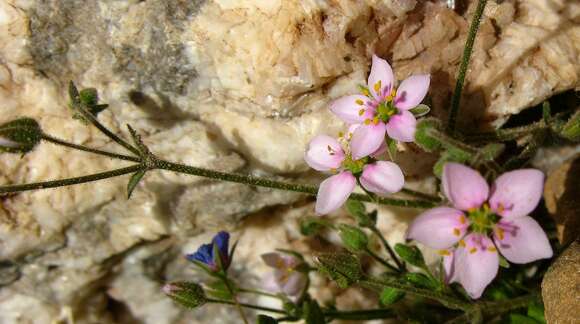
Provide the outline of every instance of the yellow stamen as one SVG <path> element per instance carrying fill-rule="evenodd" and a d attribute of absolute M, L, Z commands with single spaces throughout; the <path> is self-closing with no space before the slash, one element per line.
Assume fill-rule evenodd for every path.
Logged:
<path fill-rule="evenodd" d="M 500 214 L 504 212 L 505 210 L 505 206 L 504 208 L 503 204 L 499 203 L 497 210 L 498 213 Z"/>
<path fill-rule="evenodd" d="M 469 252 L 470 254 L 474 254 L 477 250 L 478 249 L 474 247 L 470 249 Z"/>
<path fill-rule="evenodd" d="M 460 236 L 460 230 L 458 228 L 454 228 L 453 230 L 453 234 L 456 236 Z"/>
<path fill-rule="evenodd" d="M 344 137 L 344 134 L 341 130 L 338 134 L 339 139 L 340 138 Z"/>
<path fill-rule="evenodd" d="M 486 213 L 489 212 L 490 208 L 488 203 L 484 203 L 483 206 L 483 208 Z"/>
<path fill-rule="evenodd" d="M 361 116 L 364 114 L 365 110 L 366 109 L 360 109 L 358 113 L 360 117 Z"/>
<path fill-rule="evenodd" d="M 467 245 L 465 244 L 464 240 L 461 240 L 458 242 L 459 246 L 464 247 Z"/>
<path fill-rule="evenodd" d="M 374 89 L 376 93 L 380 93 L 379 92 L 381 88 L 381 80 L 380 80 L 374 84 Z"/>
<path fill-rule="evenodd" d="M 336 174 L 337 173 L 337 169 L 333 168 L 330 169 L 331 173 Z"/>
<path fill-rule="evenodd" d="M 466 217 L 463 215 L 461 215 L 459 219 L 459 220 L 462 225 L 466 223 Z"/>
<path fill-rule="evenodd" d="M 498 236 L 500 240 L 503 240 L 505 236 L 505 233 L 503 229 L 499 228 L 498 227 L 496 231 Z"/>
<path fill-rule="evenodd" d="M 476 207 L 471 207 L 473 208 L 469 208 L 468 211 L 470 213 L 472 213 L 478 210 L 477 209 Z"/>
<path fill-rule="evenodd" d="M 365 88 L 361 90 L 361 93 L 365 96 L 369 97 L 370 95 L 370 93 L 368 89 Z"/>
<path fill-rule="evenodd" d="M 371 121 L 370 119 L 366 119 L 364 122 L 365 125 L 370 125 Z"/>
<path fill-rule="evenodd" d="M 363 100 L 359 99 L 358 99 L 354 102 L 359 105 L 363 105 L 364 104 Z"/>
<path fill-rule="evenodd" d="M 379 121 L 379 118 L 378 117 L 374 117 L 373 122 L 374 125 L 378 125 Z"/>
<path fill-rule="evenodd" d="M 447 250 L 440 250 L 439 249 L 438 254 L 444 256 L 449 256 L 450 254 L 451 253 Z"/>
<path fill-rule="evenodd" d="M 490 252 L 497 252 L 497 249 L 494 247 L 491 246 L 486 249 Z"/>

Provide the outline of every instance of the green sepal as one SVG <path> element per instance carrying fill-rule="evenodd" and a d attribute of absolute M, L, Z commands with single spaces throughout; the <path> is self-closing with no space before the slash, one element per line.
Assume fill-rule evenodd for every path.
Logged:
<path fill-rule="evenodd" d="M 171 298 L 176 302 L 188 308 L 192 309 L 197 308 L 207 303 L 207 298 L 203 289 L 200 285 L 192 282 L 176 282 L 168 284 L 164 288 L 164 292 Z"/>
<path fill-rule="evenodd" d="M 307 236 L 311 236 L 319 234 L 322 230 L 328 227 L 332 227 L 332 224 L 325 219 L 318 216 L 305 216 L 300 221 L 300 231 L 302 235 Z"/>
<path fill-rule="evenodd" d="M 580 111 L 577 111 L 561 128 L 559 132 L 560 136 L 571 141 L 580 141 Z"/>
<path fill-rule="evenodd" d="M 368 237 L 363 231 L 356 227 L 350 225 L 344 224 L 340 224 L 338 227 L 340 236 L 343 244 L 347 249 L 353 252 L 360 252 L 366 250 L 368 243 Z"/>
<path fill-rule="evenodd" d="M 376 225 L 376 213 L 373 218 L 373 213 L 367 213 L 365 205 L 362 202 L 350 199 L 346 203 L 347 210 L 349 211 L 350 215 L 354 217 L 358 222 L 359 226 L 364 227 L 372 227 Z"/>
<path fill-rule="evenodd" d="M 307 324 L 324 324 L 326 323 L 324 315 L 320 307 L 316 301 L 311 299 L 307 299 L 303 304 L 303 317 L 306 323 Z"/>
<path fill-rule="evenodd" d="M 432 289 L 435 290 L 439 289 L 439 283 L 437 282 L 433 279 L 421 273 L 406 273 L 403 278 L 407 282 L 412 284 L 417 287 L 424 288 Z"/>
<path fill-rule="evenodd" d="M 397 141 L 389 137 L 386 138 L 387 148 L 387 152 L 389 156 L 390 160 L 394 162 L 397 156 L 398 149 L 397 146 Z"/>
<path fill-rule="evenodd" d="M 339 287 L 346 288 L 352 284 L 360 280 L 362 273 L 361 265 L 359 259 L 350 253 L 322 253 L 317 255 L 314 259 L 318 267 L 319 271 L 327 275 L 336 282 Z"/>
<path fill-rule="evenodd" d="M 499 257 L 499 263 L 500 267 L 505 268 L 510 268 L 510 265 L 508 261 L 501 255 Z"/>
<path fill-rule="evenodd" d="M 133 192 L 138 184 L 144 176 L 146 174 L 146 170 L 142 170 L 135 172 L 131 177 L 128 183 L 127 188 L 127 199 L 131 198 Z"/>

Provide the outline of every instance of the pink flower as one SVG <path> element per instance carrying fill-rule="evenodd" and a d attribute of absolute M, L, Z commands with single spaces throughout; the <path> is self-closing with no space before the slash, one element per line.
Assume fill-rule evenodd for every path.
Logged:
<path fill-rule="evenodd" d="M 340 98 L 332 103 L 330 108 L 333 113 L 349 124 L 363 124 L 354 133 L 352 138 L 353 148 L 353 158 L 358 159 L 368 155 L 377 150 L 383 141 L 386 133 L 393 139 L 403 142 L 413 142 L 416 126 L 416 118 L 409 110 L 419 105 L 426 95 L 430 82 L 430 75 L 413 75 L 402 82 L 397 90 L 395 90 L 393 71 L 387 61 L 373 55 L 371 71 L 368 80 L 368 87 L 362 87 L 362 95 L 351 95 Z"/>
<path fill-rule="evenodd" d="M 265 263 L 269 266 L 275 269 L 273 273 L 265 278 L 264 287 L 268 290 L 276 293 L 281 292 L 289 296 L 299 296 L 305 287 L 307 282 L 307 275 L 303 272 L 298 271 L 297 268 L 303 262 L 294 256 L 277 253 L 268 253 L 261 256 Z"/>
<path fill-rule="evenodd" d="M 546 234 L 535 220 L 527 215 L 536 208 L 542 196 L 544 177 L 541 171 L 533 169 L 522 169 L 505 173 L 495 180 L 491 190 L 485 180 L 477 171 L 458 163 L 448 163 L 443 167 L 442 184 L 444 193 L 454 207 L 438 207 L 427 211 L 418 216 L 408 229 L 407 238 L 416 240 L 431 248 L 440 249 L 440 254 L 444 256 L 444 268 L 449 282 L 459 282 L 473 299 L 480 298 L 486 286 L 497 276 L 499 264 L 499 252 L 510 262 L 520 264 L 527 263 L 540 259 L 552 257 L 553 253 Z"/>
<path fill-rule="evenodd" d="M 404 177 L 402 171 L 395 163 L 387 161 L 375 161 L 373 157 L 366 156 L 359 159 L 354 159 L 349 151 L 345 151 L 340 142 L 330 136 L 319 135 L 310 142 L 309 147 L 305 154 L 305 160 L 309 166 L 319 171 L 330 171 L 336 174 L 321 182 L 319 189 L 315 209 L 317 214 L 327 214 L 339 208 L 348 198 L 356 186 L 357 178 L 366 190 L 382 195 L 396 192 L 402 189 L 404 182 Z M 345 137 L 343 136 L 339 138 L 348 149 L 350 133 Z"/>

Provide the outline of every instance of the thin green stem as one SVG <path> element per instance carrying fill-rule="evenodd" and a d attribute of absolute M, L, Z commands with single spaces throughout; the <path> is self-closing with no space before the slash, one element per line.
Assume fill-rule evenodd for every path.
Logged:
<path fill-rule="evenodd" d="M 366 280 L 361 280 L 359 284 L 370 289 L 381 291 L 385 287 L 389 287 L 398 289 L 410 294 L 438 301 L 448 308 L 466 311 L 471 310 L 472 304 L 463 301 L 455 297 L 439 292 L 428 289 L 418 288 L 402 282 L 394 278 L 386 277 L 388 278 L 369 278 Z"/>
<path fill-rule="evenodd" d="M 81 113 L 86 120 L 87 120 L 106 136 L 129 151 L 138 156 L 141 154 L 138 149 L 134 147 L 126 141 L 118 136 L 112 132 L 101 123 L 96 118 L 87 108 L 80 100 L 80 96 L 78 90 L 72 81 L 69 84 L 69 95 L 70 95 L 73 107 Z"/>
<path fill-rule="evenodd" d="M 455 133 L 456 122 L 460 106 L 461 97 L 464 85 L 467 70 L 470 60 L 475 40 L 480 23 L 487 1 L 488 0 L 479 0 L 468 33 L 463 53 L 456 84 L 452 99 L 451 107 L 447 127 L 448 133 Z"/>
<path fill-rule="evenodd" d="M 288 314 L 284 310 L 265 307 L 258 305 L 249 304 L 245 303 L 238 303 L 241 307 L 258 310 L 272 313 L 283 314 Z M 232 301 L 215 299 L 213 299 L 209 298 L 207 299 L 208 303 L 212 303 L 230 305 L 236 306 L 236 303 Z"/>
<path fill-rule="evenodd" d="M 231 295 L 234 302 L 234 304 L 238 310 L 242 319 L 245 324 L 249 324 L 248 320 L 246 316 L 243 311 L 241 304 L 239 302 L 236 294 L 230 283 L 228 276 L 227 277 L 227 272 L 224 272 L 223 276 L 220 276 L 222 279 L 226 287 Z"/>
<path fill-rule="evenodd" d="M 211 170 L 160 160 L 155 160 L 155 168 L 186 174 L 204 177 L 219 180 L 231 182 L 241 183 L 249 185 L 290 191 L 312 195 L 316 195 L 319 187 L 310 185 L 288 183 L 255 176 L 227 173 Z M 419 200 L 408 200 L 379 197 L 377 200 L 379 204 L 413 208 L 431 208 L 437 206 L 434 202 Z M 350 199 L 366 202 L 373 202 L 372 198 L 366 195 L 352 193 Z"/>
<path fill-rule="evenodd" d="M 398 258 L 395 252 L 379 230 L 375 226 L 371 226 L 370 229 L 376 236 L 378 236 L 382 243 L 385 248 L 389 254 L 391 258 L 396 264 L 399 270 L 399 272 L 404 272 L 405 270 L 405 266 Z"/>
<path fill-rule="evenodd" d="M 259 295 L 273 298 L 280 299 L 281 299 L 281 297 L 277 295 L 261 291 L 253 289 L 243 288 L 238 288 L 237 290 L 242 293 L 246 293 Z"/>
<path fill-rule="evenodd" d="M 503 141 L 507 141 L 514 140 L 527 135 L 541 129 L 547 128 L 545 123 L 543 120 L 532 124 L 519 127 L 510 128 L 506 129 L 499 129 L 495 131 L 491 132 L 487 132 L 470 134 L 465 135 L 466 140 L 470 142 L 484 142 Z"/>
<path fill-rule="evenodd" d="M 141 158 L 137 157 L 114 153 L 90 148 L 85 146 L 72 143 L 68 142 L 46 134 L 42 134 L 42 139 L 48 142 L 58 145 L 78 150 L 96 154 L 109 157 L 127 161 L 137 162 L 141 162 Z"/>
<path fill-rule="evenodd" d="M 345 311 L 332 310 L 328 311 L 324 311 L 324 316 L 331 319 L 354 320 L 364 320 L 383 319 L 392 318 L 397 315 L 390 309 L 369 309 L 367 310 Z"/>
<path fill-rule="evenodd" d="M 436 202 L 440 202 L 441 200 L 439 197 L 432 195 L 413 190 L 405 188 L 403 188 L 400 192 L 408 195 L 413 196 L 417 198 L 428 200 Z"/>
<path fill-rule="evenodd" d="M 13 185 L 0 186 L 0 196 L 13 193 L 51 188 L 74 185 L 84 183 L 96 181 L 104 179 L 116 177 L 127 174 L 146 169 L 146 166 L 139 164 L 127 167 L 90 175 L 78 177 L 59 180 L 48 181 L 25 184 Z"/>
<path fill-rule="evenodd" d="M 400 269 L 397 268 L 388 263 L 389 262 L 379 256 L 373 252 L 368 248 L 366 248 L 365 251 L 368 254 L 380 263 L 386 267 L 396 272 L 400 272 Z"/>

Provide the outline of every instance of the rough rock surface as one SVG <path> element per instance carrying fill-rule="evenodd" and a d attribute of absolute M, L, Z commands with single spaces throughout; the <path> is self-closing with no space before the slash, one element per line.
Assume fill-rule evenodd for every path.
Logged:
<path fill-rule="evenodd" d="M 97 131 L 70 118 L 64 87 L 72 79 L 81 87 L 98 87 L 101 99 L 111 107 L 98 116 L 103 123 L 122 133 L 127 122 L 140 132 L 153 151 L 164 158 L 219 170 L 304 176 L 303 149 L 316 133 L 336 133 L 343 125 L 327 111 L 329 100 L 352 92 L 365 80 L 372 52 L 391 60 L 399 80 L 413 73 L 432 73 L 430 97 L 434 115 L 445 116 L 473 5 L 454 12 L 444 6 L 445 1 L 381 0 L 352 1 L 208 0 L 91 1 L 73 0 L 0 0 L 0 122 L 24 115 L 37 118 L 47 133 L 78 143 L 110 150 L 119 150 Z M 292 212 L 283 206 L 299 201 L 299 195 L 208 181 L 200 178 L 156 172 L 148 176 L 128 202 L 125 198 L 126 177 L 92 184 L 16 195 L 0 199 L 0 323 L 102 322 L 187 323 L 214 317 L 218 311 L 224 322 L 236 322 L 222 308 L 208 308 L 199 313 L 184 312 L 164 298 L 158 289 L 163 281 L 194 276 L 180 256 L 208 240 L 219 227 L 234 230 L 241 239 L 237 272 L 255 281 L 264 270 L 257 253 L 290 246 L 306 251 L 307 243 L 296 233 L 296 217 L 314 212 L 308 202 Z M 562 0 L 513 0 L 489 3 L 474 50 L 464 101 L 463 126 L 495 127 L 510 116 L 558 92 L 580 87 L 580 3 Z M 126 164 L 45 144 L 24 157 L 0 155 L 0 183 L 21 183 L 75 176 L 120 167 Z M 393 240 L 400 240 L 407 221 L 417 212 L 386 209 L 381 210 L 381 227 Z M 402 155 L 404 170 L 422 188 L 432 188 L 432 179 L 422 179 L 430 166 L 424 155 L 413 152 Z M 255 269 L 250 276 L 243 269 Z M 239 222 L 248 215 L 253 219 Z"/>
<path fill-rule="evenodd" d="M 546 319 L 548 323 L 563 324 L 568 324 L 577 323 L 580 313 L 580 241 L 575 241 L 562 253 L 550 268 L 543 279 L 542 286 L 542 298 L 544 302 Z"/>

